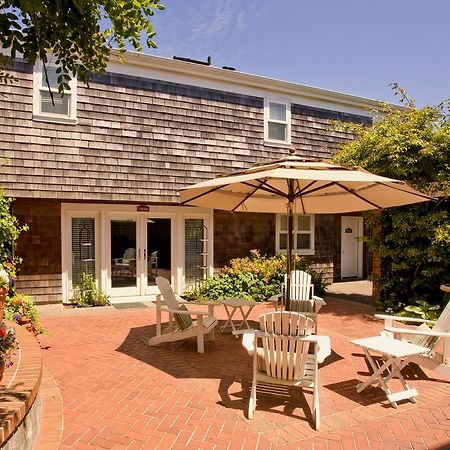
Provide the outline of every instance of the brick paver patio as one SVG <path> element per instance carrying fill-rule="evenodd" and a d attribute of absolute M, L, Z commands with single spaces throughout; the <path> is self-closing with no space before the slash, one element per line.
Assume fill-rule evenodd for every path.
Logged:
<path fill-rule="evenodd" d="M 37 449 L 52 448 L 49 440 L 45 440 L 45 430 L 56 427 L 59 440 L 61 403 L 51 385 L 53 378 L 59 387 L 62 400 L 63 422 L 59 448 L 64 449 L 112 448 L 117 449 L 353 449 L 450 449 L 450 381 L 412 365 L 405 371 L 408 382 L 420 392 L 416 405 L 408 401 L 401 402 L 398 409 L 391 407 L 380 387 L 370 387 L 360 394 L 356 393 L 355 385 L 368 376 L 369 370 L 360 348 L 349 343 L 351 339 L 376 335 L 381 329 L 381 323 L 373 318 L 373 306 L 328 297 L 326 306 L 320 312 L 319 333 L 330 335 L 333 353 L 320 367 L 320 400 L 322 423 L 320 432 L 313 430 L 309 409 L 301 406 L 312 399 L 308 393 L 289 396 L 282 390 L 277 396 L 260 393 L 254 418 L 250 421 L 245 418 L 251 375 L 251 359 L 241 347 L 240 339 L 216 331 L 216 342 L 207 345 L 204 355 L 197 354 L 195 339 L 149 347 L 138 340 L 155 334 L 155 311 L 151 308 L 127 309 L 68 317 L 44 317 L 44 324 L 51 334 L 40 338 L 49 391 L 53 393 L 49 400 L 44 394 L 44 411 L 47 418 Z M 254 320 L 271 306 L 257 305 L 249 319 Z M 220 319 L 225 320 L 225 312 L 217 308 Z"/>

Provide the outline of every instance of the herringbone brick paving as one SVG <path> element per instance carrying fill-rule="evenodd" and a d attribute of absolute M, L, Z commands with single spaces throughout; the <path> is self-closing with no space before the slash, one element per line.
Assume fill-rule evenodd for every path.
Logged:
<path fill-rule="evenodd" d="M 40 337 L 44 364 L 59 385 L 63 402 L 63 430 L 59 448 L 64 449 L 270 449 L 450 449 L 450 381 L 410 364 L 404 376 L 419 392 L 416 405 L 406 400 L 396 409 L 390 406 L 381 388 L 371 387 L 360 394 L 356 394 L 356 384 L 368 376 L 369 370 L 360 348 L 350 344 L 350 339 L 375 335 L 381 330 L 381 323 L 373 318 L 374 307 L 349 301 L 327 298 L 327 306 L 320 311 L 319 333 L 330 335 L 333 353 L 320 367 L 320 401 L 322 421 L 320 432 L 313 430 L 309 409 L 301 406 L 312 400 L 310 394 L 280 390 L 277 395 L 260 392 L 254 418 L 250 421 L 243 416 L 247 406 L 252 361 L 235 337 L 217 332 L 215 342 L 206 344 L 206 354 L 197 354 L 195 339 L 149 347 L 139 340 L 155 334 L 155 310 L 150 308 L 122 310 L 104 315 L 99 314 L 74 317 L 46 317 L 43 324 L 52 334 Z M 271 307 L 258 304 L 250 318 L 254 320 Z M 220 319 L 225 320 L 225 312 L 216 307 Z"/>

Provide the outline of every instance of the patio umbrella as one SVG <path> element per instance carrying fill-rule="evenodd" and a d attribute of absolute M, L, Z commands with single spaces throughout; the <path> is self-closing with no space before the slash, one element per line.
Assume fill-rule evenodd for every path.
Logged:
<path fill-rule="evenodd" d="M 408 186 L 405 182 L 376 175 L 361 168 L 340 166 L 325 161 L 309 160 L 296 156 L 292 148 L 288 157 L 268 163 L 254 166 L 244 171 L 221 176 L 189 186 L 180 192 L 181 204 L 219 209 L 228 211 L 278 213 L 287 213 L 288 221 L 287 270 L 286 308 L 289 309 L 290 280 L 293 242 L 293 214 L 332 214 L 381 209 L 431 200 L 431 198 Z"/>

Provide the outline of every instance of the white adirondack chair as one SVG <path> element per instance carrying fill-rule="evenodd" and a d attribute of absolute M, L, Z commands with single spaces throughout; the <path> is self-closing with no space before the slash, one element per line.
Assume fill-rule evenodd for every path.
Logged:
<path fill-rule="evenodd" d="M 440 374 L 445 375 L 450 377 L 450 300 L 439 317 L 436 321 L 420 319 L 421 318 L 410 318 L 377 314 L 375 317 L 385 320 L 383 333 L 391 337 L 405 340 L 409 342 L 429 348 L 428 352 L 420 355 L 414 356 L 411 361 L 435 371 Z M 422 324 L 413 328 L 402 328 L 398 326 L 394 326 L 394 321 L 399 321 L 415 325 Z M 442 290 L 446 291 L 449 287 L 441 286 Z"/>
<path fill-rule="evenodd" d="M 218 304 L 210 303 L 202 305 L 182 300 L 175 295 L 168 280 L 160 276 L 156 277 L 156 283 L 161 293 L 157 295 L 156 309 L 157 319 L 157 335 L 149 339 L 148 344 L 152 346 L 165 342 L 169 342 L 186 339 L 192 337 L 197 337 L 197 348 L 199 353 L 204 353 L 204 336 L 207 335 L 209 341 L 214 341 L 214 329 L 218 322 L 213 315 L 213 308 Z M 161 312 L 165 312 L 169 313 L 169 324 L 162 333 L 161 321 Z M 196 310 L 188 310 L 185 304 L 189 304 L 197 308 Z M 208 311 L 201 311 L 197 309 L 201 306 L 208 306 Z M 161 295 L 165 301 L 161 303 Z M 196 316 L 196 320 L 192 320 L 192 316 Z"/>
<path fill-rule="evenodd" d="M 315 331 L 317 334 L 317 316 L 319 311 L 322 306 L 326 305 L 325 301 L 320 297 L 314 295 L 314 286 L 311 281 L 311 275 L 306 272 L 299 270 L 293 270 L 291 274 L 290 301 L 290 310 L 296 312 L 300 312 L 313 320 L 315 325 Z M 272 302 L 277 310 L 279 304 L 284 305 L 285 292 L 269 297 L 269 301 Z M 284 275 L 284 281 L 283 290 L 285 290 L 287 285 L 287 275 Z"/>
<path fill-rule="evenodd" d="M 323 336 L 311 335 L 313 324 L 312 319 L 296 312 L 276 311 L 260 316 L 260 330 L 247 330 L 235 333 L 243 335 L 243 345 L 253 358 L 253 375 L 251 391 L 248 408 L 248 418 L 252 419 L 256 406 L 257 383 L 262 383 L 292 386 L 312 390 L 313 398 L 311 410 L 315 425 L 315 430 L 320 428 L 318 363 L 323 361 L 331 352 L 329 336 Z"/>

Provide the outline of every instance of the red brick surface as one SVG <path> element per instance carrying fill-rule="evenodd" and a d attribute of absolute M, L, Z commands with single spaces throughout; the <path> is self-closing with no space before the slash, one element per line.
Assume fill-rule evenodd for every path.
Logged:
<path fill-rule="evenodd" d="M 362 304 L 329 298 L 320 315 L 319 332 L 330 335 L 333 353 L 320 367 L 320 400 L 322 423 L 320 432 L 313 431 L 309 409 L 304 402 L 311 402 L 311 395 L 281 391 L 276 395 L 259 392 L 255 415 L 251 421 L 245 418 L 251 375 L 251 359 L 242 348 L 240 340 L 228 334 L 217 332 L 215 343 L 206 343 L 206 353 L 197 354 L 195 339 L 147 347 L 138 338 L 147 338 L 155 333 L 155 312 L 151 308 L 120 310 L 113 314 L 45 318 L 44 323 L 52 335 L 41 337 L 44 364 L 58 384 L 62 395 L 64 421 L 60 449 L 89 449 L 98 448 L 131 449 L 360 449 L 364 448 L 387 449 L 450 449 L 450 382 L 412 365 L 405 370 L 405 379 L 420 392 L 416 404 L 404 400 L 396 410 L 388 402 L 383 391 L 377 387 L 371 387 L 357 395 L 356 384 L 368 376 L 369 370 L 360 348 L 351 344 L 349 340 L 377 334 L 383 325 L 373 318 L 373 308 Z M 270 307 L 261 305 L 253 309 L 251 319 L 255 319 Z M 217 308 L 221 320 L 225 319 L 224 312 Z"/>

